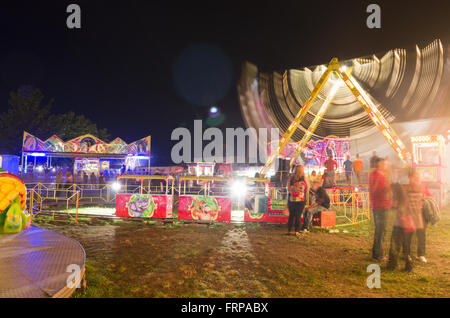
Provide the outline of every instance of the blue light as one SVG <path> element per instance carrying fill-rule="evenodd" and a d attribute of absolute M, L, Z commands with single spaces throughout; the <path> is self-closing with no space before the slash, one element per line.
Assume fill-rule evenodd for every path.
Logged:
<path fill-rule="evenodd" d="M 128 157 L 138 159 L 149 159 L 149 156 L 139 155 L 128 155 Z"/>
<path fill-rule="evenodd" d="M 44 157 L 47 155 L 44 153 L 38 152 L 34 152 L 29 154 L 30 156 L 39 157 Z"/>
<path fill-rule="evenodd" d="M 213 105 L 210 109 L 210 113 L 212 114 L 216 114 L 218 112 L 218 108 L 214 106 Z"/>

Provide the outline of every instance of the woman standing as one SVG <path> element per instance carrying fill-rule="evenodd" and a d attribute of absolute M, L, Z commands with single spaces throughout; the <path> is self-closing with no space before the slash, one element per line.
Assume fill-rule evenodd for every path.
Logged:
<path fill-rule="evenodd" d="M 424 220 L 422 210 L 424 199 L 431 196 L 429 191 L 421 182 L 421 177 L 420 173 L 416 170 L 412 170 L 409 175 L 409 184 L 407 188 L 407 192 L 410 203 L 409 208 L 413 217 L 413 220 L 416 227 L 417 243 L 417 252 L 420 262 L 426 263 L 427 261 L 425 257 L 426 237 L 426 232 L 427 222 Z"/>
<path fill-rule="evenodd" d="M 288 190 L 289 194 L 288 203 L 289 214 L 288 225 L 288 233 L 289 235 L 294 224 L 295 234 L 299 236 L 300 223 L 302 214 L 308 199 L 309 187 L 305 177 L 304 169 L 302 165 L 299 165 L 295 167 L 293 174 L 290 178 L 288 184 Z"/>

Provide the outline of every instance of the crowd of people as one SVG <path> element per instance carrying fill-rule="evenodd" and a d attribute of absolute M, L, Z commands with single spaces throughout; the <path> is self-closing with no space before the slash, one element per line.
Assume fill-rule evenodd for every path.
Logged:
<path fill-rule="evenodd" d="M 370 202 L 375 225 L 374 240 L 372 250 L 372 258 L 377 262 L 387 261 L 389 269 L 394 269 L 398 266 L 399 256 L 401 252 L 405 263 L 405 270 L 409 271 L 412 270 L 412 260 L 411 243 L 413 235 L 417 235 L 417 257 L 419 261 L 426 263 L 427 260 L 425 256 L 426 248 L 426 231 L 429 221 L 425 214 L 427 211 L 423 208 L 424 202 L 432 197 L 429 191 L 421 182 L 421 177 L 417 170 L 411 169 L 408 174 L 409 183 L 405 184 L 393 183 L 390 182 L 389 167 L 384 159 L 378 158 L 373 161 L 374 170 L 370 173 L 369 180 L 369 184 Z M 395 208 L 396 213 L 388 255 L 385 255 L 383 244 L 387 228 L 388 211 L 393 207 Z"/>
<path fill-rule="evenodd" d="M 345 160 L 342 164 L 345 183 L 349 185 L 353 183 L 353 176 L 357 177 L 356 178 L 356 184 L 359 185 L 363 184 L 363 180 L 364 164 L 359 155 L 357 153 L 355 160 L 352 161 L 350 155 L 347 155 Z M 310 183 L 319 178 L 323 183 L 323 188 L 330 188 L 335 186 L 336 184 L 338 168 L 338 164 L 334 157 L 331 154 L 323 164 L 324 171 L 323 175 L 318 174 L 314 169 L 310 176 Z M 370 168 L 373 169 L 375 160 L 379 158 L 374 150 L 372 157 L 371 157 L 370 161 Z"/>
<path fill-rule="evenodd" d="M 412 263 L 411 243 L 413 235 L 417 235 L 417 257 L 419 261 L 427 263 L 425 255 L 426 241 L 426 231 L 430 217 L 425 216 L 423 205 L 431 198 L 431 194 L 421 182 L 419 173 L 415 170 L 411 169 L 409 173 L 409 184 L 391 183 L 390 165 L 388 160 L 381 158 L 374 152 L 370 161 L 371 171 L 369 175 L 369 191 L 370 205 L 375 226 L 372 250 L 372 258 L 378 262 L 388 261 L 388 268 L 394 269 L 398 266 L 400 253 L 405 262 L 405 270 L 412 271 Z M 296 236 L 309 231 L 313 219 L 315 215 L 330 208 L 330 199 L 325 188 L 330 186 L 328 178 L 334 178 L 334 172 L 338 163 L 330 156 L 325 163 L 326 168 L 325 173 L 322 177 L 313 171 L 308 179 L 305 174 L 304 167 L 300 165 L 296 166 L 288 181 L 287 187 L 288 191 L 288 198 L 287 209 L 289 214 L 288 221 L 288 236 L 292 231 L 293 227 Z M 394 206 L 396 213 L 388 255 L 385 255 L 384 247 L 384 240 L 387 228 L 388 213 Z M 363 166 L 358 154 L 352 163 L 349 155 L 344 163 L 346 178 L 350 177 L 353 168 L 359 181 Z M 303 215 L 303 224 L 300 223 Z"/>
<path fill-rule="evenodd" d="M 106 180 L 103 172 L 100 172 L 98 178 L 94 172 L 89 174 L 83 171 L 83 172 L 79 171 L 75 177 L 72 174 L 68 169 L 64 174 L 63 170 L 58 170 L 58 171 L 55 177 L 55 184 L 58 189 L 62 188 L 68 185 L 71 185 L 75 183 L 83 185 L 102 185 L 106 184 Z"/>

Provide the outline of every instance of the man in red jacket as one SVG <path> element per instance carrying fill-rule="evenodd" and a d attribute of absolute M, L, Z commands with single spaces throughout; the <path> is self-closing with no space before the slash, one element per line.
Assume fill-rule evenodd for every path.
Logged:
<path fill-rule="evenodd" d="M 324 165 L 330 177 L 330 180 L 332 180 L 332 182 L 331 186 L 334 186 L 335 180 L 335 171 L 337 168 L 337 163 L 333 158 L 332 156 L 329 156 L 327 160 L 324 163 Z"/>
<path fill-rule="evenodd" d="M 378 261 L 382 261 L 384 256 L 383 246 L 383 242 L 386 230 L 387 213 L 391 206 L 391 193 L 389 182 L 386 178 L 384 173 L 385 167 L 385 162 L 383 159 L 379 158 L 376 163 L 376 169 L 369 174 L 369 185 L 370 203 L 375 224 L 374 241 L 372 251 L 372 257 Z"/>

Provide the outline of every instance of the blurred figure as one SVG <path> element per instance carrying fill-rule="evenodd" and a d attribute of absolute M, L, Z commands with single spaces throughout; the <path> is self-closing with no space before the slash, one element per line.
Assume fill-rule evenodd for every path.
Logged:
<path fill-rule="evenodd" d="M 373 151 L 372 157 L 370 159 L 370 169 L 376 169 L 377 163 L 379 159 L 379 157 L 377 155 L 376 151 Z"/>
<path fill-rule="evenodd" d="M 83 184 L 86 185 L 88 184 L 88 176 L 86 172 L 84 170 L 83 173 Z"/>
<path fill-rule="evenodd" d="M 409 174 L 409 183 L 407 187 L 407 192 L 409 203 L 408 207 L 411 211 L 411 213 L 415 227 L 415 232 L 417 236 L 417 254 L 419 258 L 419 261 L 426 263 L 427 261 L 425 256 L 426 248 L 426 228 L 428 223 L 424 220 L 422 210 L 424 198 L 431 197 L 430 191 L 426 187 L 422 185 L 420 173 L 416 170 L 411 170 Z"/>
<path fill-rule="evenodd" d="M 329 139 L 327 142 L 325 150 L 328 158 L 337 158 L 336 148 L 335 146 L 335 142 L 333 140 Z"/>
<path fill-rule="evenodd" d="M 68 184 L 74 183 L 73 182 L 73 177 L 70 171 L 68 170 L 67 170 L 65 178 L 65 182 Z"/>
<path fill-rule="evenodd" d="M 301 216 L 306 205 L 307 205 L 308 201 L 309 186 L 306 180 L 303 166 L 299 165 L 295 167 L 293 174 L 290 178 L 288 182 L 288 190 L 289 194 L 288 205 L 289 212 L 288 227 L 288 233 L 289 235 L 294 224 L 295 234 L 300 236 L 300 228 Z"/>
<path fill-rule="evenodd" d="M 309 183 L 312 185 L 315 181 L 316 183 L 316 181 L 321 183 L 322 179 L 321 181 L 321 176 L 317 174 L 315 170 L 313 170 L 309 178 Z"/>
<path fill-rule="evenodd" d="M 334 176 L 330 173 L 328 169 L 325 169 L 324 173 L 322 176 L 322 184 L 324 188 L 330 188 L 334 186 Z"/>
<path fill-rule="evenodd" d="M 90 183 L 94 185 L 95 184 L 97 184 L 97 180 L 96 176 L 94 172 L 92 172 L 89 178 Z"/>
<path fill-rule="evenodd" d="M 372 258 L 380 262 L 382 261 L 384 256 L 383 243 L 386 229 L 387 213 L 391 206 L 391 202 L 390 187 L 384 175 L 385 169 L 385 161 L 379 158 L 376 163 L 376 169 L 369 174 L 369 191 L 370 203 L 375 224 L 374 241 L 372 249 Z"/>
<path fill-rule="evenodd" d="M 104 185 L 106 182 L 105 183 L 105 178 L 103 172 L 101 172 L 99 176 L 98 182 L 100 185 Z"/>
<path fill-rule="evenodd" d="M 327 170 L 328 174 L 332 180 L 332 186 L 334 186 L 335 180 L 335 171 L 337 168 L 337 163 L 333 158 L 332 156 L 329 156 L 327 160 L 324 163 L 324 165 Z"/>
<path fill-rule="evenodd" d="M 389 253 L 389 258 L 387 266 L 388 270 L 395 270 L 398 264 L 399 253 L 402 251 L 405 264 L 405 270 L 410 271 L 412 270 L 411 243 L 415 228 L 412 223 L 412 217 L 411 210 L 409 207 L 408 196 L 404 185 L 394 184 L 392 188 L 393 190 L 393 198 L 394 206 L 396 206 L 396 215 L 392 232 Z"/>
<path fill-rule="evenodd" d="M 62 172 L 63 171 L 59 170 L 56 176 L 55 180 L 56 184 L 56 188 L 59 190 L 63 182 L 63 177 Z"/>
<path fill-rule="evenodd" d="M 357 180 L 358 185 L 360 185 L 362 182 L 362 178 L 363 166 L 363 162 L 360 158 L 359 153 L 358 155 L 357 153 L 356 158 L 353 162 L 353 168 L 355 172 Z"/>
<path fill-rule="evenodd" d="M 44 166 L 44 170 L 45 180 L 49 180 L 50 178 L 49 179 L 50 175 L 50 169 L 46 163 Z"/>
<path fill-rule="evenodd" d="M 350 155 L 347 155 L 346 160 L 343 165 L 344 165 L 344 168 L 347 185 L 348 183 L 350 186 L 352 179 L 352 172 L 353 164 L 351 160 L 349 159 L 351 159 Z"/>

